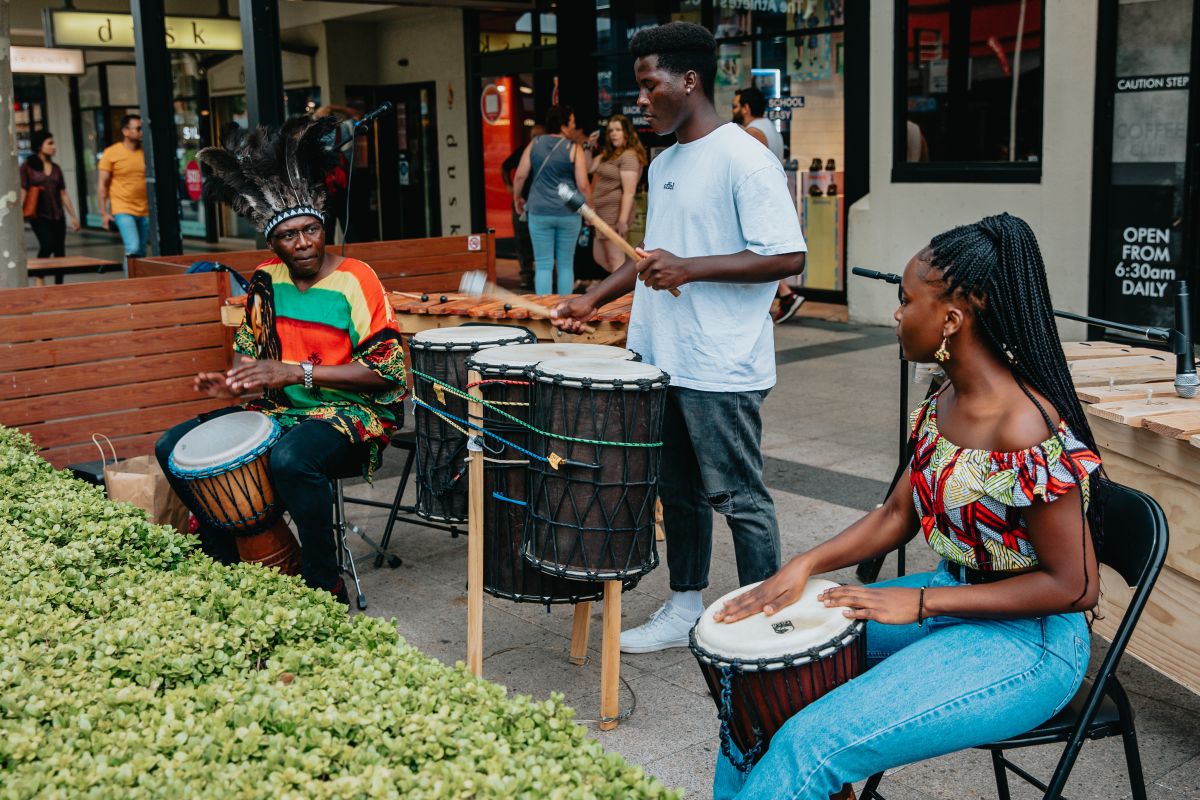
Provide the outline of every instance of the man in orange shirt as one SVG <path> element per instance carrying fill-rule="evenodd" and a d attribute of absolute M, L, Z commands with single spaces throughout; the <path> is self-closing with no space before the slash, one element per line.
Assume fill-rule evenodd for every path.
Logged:
<path fill-rule="evenodd" d="M 114 220 L 123 242 L 127 267 L 129 257 L 143 257 L 146 253 L 149 217 L 145 179 L 145 165 L 142 147 L 142 124 L 140 116 L 128 113 L 121 120 L 122 140 L 104 149 L 98 165 L 99 173 L 98 199 L 104 227 L 108 229 Z"/>

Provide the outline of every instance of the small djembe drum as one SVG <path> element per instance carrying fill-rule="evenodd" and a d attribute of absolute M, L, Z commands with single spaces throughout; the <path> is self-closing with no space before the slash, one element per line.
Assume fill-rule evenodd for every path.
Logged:
<path fill-rule="evenodd" d="M 175 476 L 185 482 L 194 502 L 189 504 L 209 527 L 225 530 L 234 535 L 240 559 L 276 568 L 286 574 L 299 574 L 300 549 L 289 528 L 280 518 L 282 510 L 277 504 L 269 470 L 270 451 L 282 433 L 279 422 L 259 412 L 241 411 L 210 419 L 191 430 L 178 441 L 169 459 L 169 468 Z"/>
<path fill-rule="evenodd" d="M 690 634 L 690 648 L 699 664 L 719 712 L 721 749 L 736 767 L 747 772 L 762 757 L 778 729 L 801 709 L 865 671 L 866 658 L 865 625 L 862 621 L 848 621 L 840 608 L 828 608 L 816 598 L 824 591 L 838 585 L 828 580 L 810 579 L 799 599 L 770 617 L 761 612 L 733 623 L 717 623 L 712 617 L 725 603 L 759 585 L 755 583 L 730 592 L 708 607 Z M 732 742 L 740 753 L 733 753 L 728 745 Z"/>

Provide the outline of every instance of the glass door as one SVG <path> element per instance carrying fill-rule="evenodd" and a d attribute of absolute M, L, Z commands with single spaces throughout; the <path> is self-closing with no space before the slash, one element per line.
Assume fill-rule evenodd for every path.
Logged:
<path fill-rule="evenodd" d="M 1091 297 L 1092 311 L 1102 318 L 1138 325 L 1174 327 L 1174 280 L 1187 280 L 1196 295 L 1195 228 L 1188 222 L 1197 211 L 1188 196 L 1198 188 L 1188 172 L 1196 167 L 1189 159 L 1189 117 L 1196 105 L 1191 79 L 1195 32 L 1196 0 L 1156 0 L 1134 3 L 1127 0 L 1108 10 L 1108 36 L 1115 41 L 1110 64 L 1100 64 L 1098 98 L 1110 103 L 1098 102 L 1097 129 L 1098 154 Z"/>
<path fill-rule="evenodd" d="M 397 85 L 347 88 L 349 104 L 370 109 L 390 100 L 394 107 L 359 135 L 358 147 L 366 146 L 366 166 L 357 160 L 351 190 L 350 241 L 389 240 L 441 236 L 437 149 L 438 136 L 435 108 L 435 86 L 432 82 Z"/>

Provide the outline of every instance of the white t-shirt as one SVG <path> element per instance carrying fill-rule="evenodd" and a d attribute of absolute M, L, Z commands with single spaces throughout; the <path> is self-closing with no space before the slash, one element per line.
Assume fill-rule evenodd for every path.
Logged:
<path fill-rule="evenodd" d="M 767 140 L 767 145 L 771 152 L 782 164 L 784 153 L 784 146 L 783 137 L 776 128 L 774 122 L 765 118 L 757 118 L 749 123 L 746 128 L 754 128 L 762 132 L 765 136 Z"/>
<path fill-rule="evenodd" d="M 807 251 L 806 245 L 781 165 L 768 149 L 732 122 L 695 141 L 669 147 L 650 164 L 645 250 L 663 249 L 682 257 L 714 256 L 749 251 L 765 256 Z M 636 283 L 627 346 L 670 375 L 672 385 L 705 391 L 724 392 L 755 391 L 772 387 L 776 380 L 772 322 L 768 314 L 778 281 L 750 284 L 699 282 L 683 284 L 680 297 Z"/>

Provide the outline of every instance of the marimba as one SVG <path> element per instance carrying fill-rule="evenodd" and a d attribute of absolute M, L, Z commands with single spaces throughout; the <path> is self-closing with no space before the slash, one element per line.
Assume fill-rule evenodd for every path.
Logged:
<path fill-rule="evenodd" d="M 425 294 L 395 292 L 388 294 L 404 337 L 430 328 L 453 327 L 469 322 L 519 325 L 532 331 L 539 341 L 564 341 L 624 346 L 632 301 L 632 293 L 600 308 L 596 316 L 590 323 L 595 329 L 593 333 L 569 334 L 558 330 L 546 319 L 536 319 L 525 309 L 511 307 L 503 301 L 454 293 L 433 293 Z M 525 295 L 526 299 L 550 309 L 576 295 Z"/>

